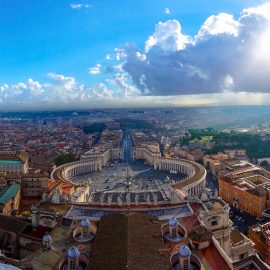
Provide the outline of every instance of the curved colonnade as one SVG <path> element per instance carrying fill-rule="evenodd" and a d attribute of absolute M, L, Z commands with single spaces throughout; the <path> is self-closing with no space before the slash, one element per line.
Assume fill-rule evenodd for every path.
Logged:
<path fill-rule="evenodd" d="M 181 197 L 198 195 L 205 186 L 206 182 L 206 171 L 204 167 L 198 163 L 182 159 L 170 158 L 171 159 L 166 158 L 162 158 L 159 153 L 152 153 L 149 149 L 145 148 L 133 148 L 133 157 L 136 159 L 142 159 L 146 161 L 151 165 L 157 170 L 164 170 L 178 172 L 187 175 L 185 178 L 178 181 L 172 184 L 172 186 L 177 193 Z"/>
<path fill-rule="evenodd" d="M 78 185 L 78 183 L 72 182 L 71 179 L 72 177 L 80 175 L 98 171 L 101 171 L 102 167 L 102 163 L 101 159 L 95 158 L 97 159 L 85 160 L 81 160 L 72 162 L 59 166 L 53 170 L 52 175 L 51 173 L 51 178 L 56 181 L 61 181 L 68 182 L 74 185 Z"/>
<path fill-rule="evenodd" d="M 172 159 L 162 158 L 160 154 L 154 153 L 145 148 L 133 148 L 133 155 L 134 159 L 143 159 L 151 165 L 157 170 L 169 171 L 178 172 L 186 175 L 186 177 L 178 181 L 173 181 L 172 186 L 173 190 L 182 198 L 190 196 L 198 195 L 205 186 L 206 178 L 206 172 L 205 168 L 201 165 L 195 162 L 190 161 L 181 159 Z M 72 177 L 80 175 L 103 170 L 102 169 L 102 160 L 99 158 L 94 158 L 96 159 L 81 160 L 65 164 L 58 167 L 52 172 L 52 178 L 57 181 L 62 181 L 70 183 L 74 185 L 78 185 L 79 184 L 71 181 Z"/>

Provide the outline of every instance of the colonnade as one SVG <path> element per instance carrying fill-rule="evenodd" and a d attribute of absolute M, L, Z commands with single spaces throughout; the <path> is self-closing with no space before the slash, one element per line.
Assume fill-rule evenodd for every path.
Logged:
<path fill-rule="evenodd" d="M 193 167 L 186 163 L 182 162 L 178 160 L 177 161 L 173 160 L 174 161 L 170 160 L 162 159 L 161 160 L 160 164 L 156 165 L 157 169 L 164 170 L 166 170 L 180 172 L 186 175 L 190 176 L 194 174 L 195 174 L 195 170 Z"/>
<path fill-rule="evenodd" d="M 174 171 L 179 172 L 186 175 L 186 177 L 173 184 L 172 187 L 173 189 L 178 190 L 190 196 L 198 195 L 204 189 L 206 182 L 206 171 L 204 167 L 198 163 L 186 160 L 178 159 L 167 159 L 162 157 L 156 153 L 151 154 L 151 153 L 148 149 L 142 148 L 137 149 L 133 149 L 133 153 L 138 153 L 133 157 L 136 159 L 144 159 L 154 166 L 154 169 L 159 170 Z M 52 174 L 52 178 L 60 175 L 60 179 L 70 181 L 71 178 L 78 175 L 89 173 L 102 170 L 103 163 L 101 158 L 97 159 L 76 161 L 71 163 L 66 164 L 56 168 Z"/>
<path fill-rule="evenodd" d="M 204 167 L 198 163 L 186 160 L 178 159 L 171 159 L 163 158 L 156 153 L 152 153 L 151 157 L 151 151 L 145 148 L 134 148 L 133 151 L 135 159 L 143 159 L 147 161 L 154 166 L 154 169 L 159 170 L 174 171 L 182 173 L 188 176 L 180 180 L 181 185 L 175 184 L 172 187 L 176 189 L 181 189 L 190 196 L 198 195 L 205 186 L 206 182 L 206 171 Z"/>
<path fill-rule="evenodd" d="M 97 171 L 101 171 L 101 162 L 91 161 L 89 162 L 83 162 L 70 166 L 63 170 L 62 174 L 64 178 L 65 179 L 69 180 L 71 178 L 77 175 L 79 175 L 93 172 Z"/>

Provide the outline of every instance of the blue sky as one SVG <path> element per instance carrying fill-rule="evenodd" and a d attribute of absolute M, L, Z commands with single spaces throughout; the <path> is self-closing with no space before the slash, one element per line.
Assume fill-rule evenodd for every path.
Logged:
<path fill-rule="evenodd" d="M 155 35 L 155 27 L 160 21 L 162 31 L 168 27 L 173 34 L 168 34 L 166 42 L 179 38 L 179 31 L 190 40 L 195 38 L 209 16 L 224 13 L 233 15 L 235 22 L 239 19 L 245 8 L 258 7 L 268 1 L 234 0 L 208 1 L 188 0 L 95 0 L 88 1 L 48 0 L 0 0 L 0 87 L 2 84 L 2 99 L 0 91 L 0 103 L 6 104 L 1 108 L 6 108 L 9 104 L 27 104 L 50 103 L 50 97 L 48 93 L 64 91 L 65 96 L 68 92 L 72 97 L 66 97 L 62 104 L 80 105 L 83 100 L 86 107 L 98 97 L 98 102 L 103 103 L 102 96 L 104 92 L 112 99 L 117 92 L 116 100 L 110 100 L 107 104 L 117 103 L 121 92 L 125 92 L 124 96 L 153 96 L 164 96 L 169 100 L 169 96 L 175 95 L 179 97 L 180 105 L 183 95 L 209 94 L 208 87 L 213 89 L 209 92 L 219 94 L 221 90 L 214 90 L 217 86 L 207 85 L 197 90 L 199 84 L 189 89 L 188 84 L 183 86 L 188 89 L 175 88 L 172 84 L 174 79 L 163 75 L 159 76 L 157 70 L 149 69 L 137 62 L 132 60 L 132 55 L 135 51 L 146 57 L 143 61 L 151 58 L 150 62 L 158 63 L 161 58 L 166 58 L 166 66 L 160 66 L 158 70 L 162 70 L 171 73 L 167 68 L 173 65 L 170 59 L 177 54 L 181 58 L 185 53 L 194 55 L 191 49 L 197 41 L 186 41 L 175 49 L 165 47 L 157 33 L 154 44 L 147 53 L 144 46 L 151 35 Z M 237 92 L 258 92 L 266 94 L 267 90 L 261 87 L 257 90 L 244 89 L 239 79 Z M 228 81 L 238 82 L 232 73 L 227 71 L 222 75 Z M 86 91 L 99 91 L 95 96 L 84 93 L 84 97 L 77 94 L 83 92 L 82 87 L 87 88 Z M 240 30 L 236 34 L 226 31 L 211 34 L 211 36 L 224 35 L 236 36 Z M 194 67 L 199 70 L 197 74 L 204 74 L 203 64 L 195 62 Z M 220 20 L 230 27 L 231 20 L 227 17 Z M 258 74 L 258 81 L 269 82 L 262 79 Z M 162 84 L 157 84 L 158 80 L 163 80 Z M 36 83 L 34 87 L 29 79 Z M 117 61 L 117 54 L 122 54 Z M 182 65 L 183 60 L 177 60 Z M 203 104 L 208 99 L 204 97 Z M 262 25 L 266 29 L 269 25 Z M 158 53 L 159 48 L 164 51 Z M 168 91 L 165 89 L 168 82 Z M 197 78 L 192 77 L 192 82 Z M 35 87 L 39 88 L 36 93 Z M 225 66 L 223 62 L 220 66 Z"/>

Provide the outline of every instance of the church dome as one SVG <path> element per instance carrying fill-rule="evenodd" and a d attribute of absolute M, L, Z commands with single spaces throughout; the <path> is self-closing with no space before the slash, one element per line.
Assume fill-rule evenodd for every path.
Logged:
<path fill-rule="evenodd" d="M 50 235 L 49 234 L 45 234 L 43 237 L 43 241 L 45 242 L 49 242 L 53 240 L 52 239 Z"/>
<path fill-rule="evenodd" d="M 83 220 L 82 220 L 80 224 L 82 228 L 83 227 L 89 227 L 91 223 L 90 223 L 89 219 L 85 219 Z"/>
<path fill-rule="evenodd" d="M 73 246 L 69 248 L 68 251 L 68 257 L 73 258 L 78 258 L 80 256 L 80 252 L 79 251 L 76 247 Z"/>
<path fill-rule="evenodd" d="M 184 245 L 180 247 L 178 251 L 178 254 L 182 257 L 187 257 L 191 255 L 191 251 L 190 250 L 188 247 L 189 246 Z"/>
<path fill-rule="evenodd" d="M 172 217 L 169 221 L 169 225 L 172 226 L 176 227 L 178 223 L 177 219 L 173 217 L 173 219 Z"/>

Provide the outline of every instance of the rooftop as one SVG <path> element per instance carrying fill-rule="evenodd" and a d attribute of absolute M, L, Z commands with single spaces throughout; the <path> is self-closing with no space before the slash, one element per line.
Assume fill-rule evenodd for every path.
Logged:
<path fill-rule="evenodd" d="M 13 184 L 6 187 L 1 190 L 0 191 L 0 205 L 7 205 L 5 204 L 17 195 L 17 194 L 20 190 L 20 185 L 18 184 Z"/>
<path fill-rule="evenodd" d="M 0 215 L 0 228 L 5 230 L 7 231 L 14 232 L 18 234 L 22 233 L 25 229 L 25 228 L 30 224 L 17 218 L 12 216 L 2 215 Z"/>
<path fill-rule="evenodd" d="M 54 204 L 46 202 L 42 202 L 38 207 L 38 210 L 42 212 L 45 212 L 56 213 L 54 214 L 59 213 L 60 215 L 64 215 L 70 210 L 71 206 L 72 205 L 64 204 Z"/>
<path fill-rule="evenodd" d="M 234 244 L 238 244 L 244 241 L 245 240 L 243 235 L 237 230 L 232 230 L 230 235 L 231 241 Z"/>
<path fill-rule="evenodd" d="M 189 238 L 194 242 L 199 242 L 212 241 L 212 233 L 210 232 L 204 227 L 200 225 L 196 227 L 189 233 Z"/>
<path fill-rule="evenodd" d="M 230 268 L 224 259 L 220 254 L 217 249 L 213 243 L 211 243 L 209 247 L 205 249 L 201 250 L 193 250 L 192 253 L 197 256 L 200 260 L 202 265 L 202 269 L 207 270 L 230 270 Z"/>
<path fill-rule="evenodd" d="M 223 209 L 225 205 L 223 201 L 221 200 L 215 199 L 211 199 L 213 200 L 207 201 L 203 203 L 205 207 L 209 210 L 216 210 Z"/>
<path fill-rule="evenodd" d="M 164 249 L 164 244 L 160 233 L 161 224 L 156 218 L 147 216 L 142 214 L 132 214 L 128 215 L 116 214 L 108 216 L 102 218 L 99 223 L 91 257 L 90 258 L 89 269 L 102 270 L 100 269 L 115 270 L 130 269 L 137 270 L 141 269 L 154 270 L 169 270 L 170 268 L 169 255 L 159 252 Z M 112 224 L 117 224 L 117 226 L 112 226 Z"/>
<path fill-rule="evenodd" d="M 54 269 L 58 269 L 59 263 L 67 256 L 67 252 L 72 246 L 79 250 L 79 252 L 88 255 L 90 252 L 91 244 L 87 243 L 80 245 L 74 240 L 70 238 L 72 231 L 72 227 L 62 224 L 62 226 L 58 226 L 54 228 L 51 234 L 53 248 L 49 250 L 43 250 L 34 257 L 30 264 L 34 269 L 50 270 Z"/>
<path fill-rule="evenodd" d="M 3 164 L 22 164 L 22 161 L 20 160 L 8 160 L 10 159 L 6 160 L 0 159 L 0 165 Z"/>

